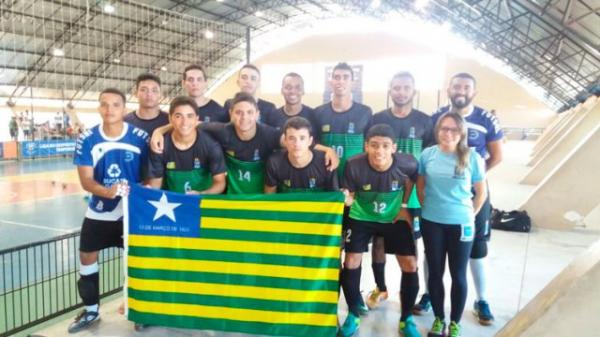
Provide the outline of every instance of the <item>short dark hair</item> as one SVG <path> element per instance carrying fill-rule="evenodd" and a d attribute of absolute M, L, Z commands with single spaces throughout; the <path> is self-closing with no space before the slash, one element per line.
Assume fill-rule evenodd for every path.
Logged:
<path fill-rule="evenodd" d="M 313 132 L 311 123 L 305 118 L 300 116 L 296 116 L 288 119 L 285 123 L 281 131 L 285 134 L 287 130 L 291 128 L 294 129 L 298 130 L 303 129 L 307 129 L 311 137 Z"/>
<path fill-rule="evenodd" d="M 474 86 L 476 86 L 476 80 L 474 76 L 469 73 L 463 72 L 455 74 L 451 77 L 450 82 L 457 78 L 468 79 L 473 81 Z"/>
<path fill-rule="evenodd" d="M 243 92 L 239 92 L 231 99 L 230 110 L 233 110 L 234 106 L 239 103 L 242 102 L 247 102 L 251 104 L 258 110 L 258 106 L 256 101 L 254 97 L 251 95 L 247 93 Z"/>
<path fill-rule="evenodd" d="M 300 79 L 303 85 L 304 85 L 304 81 L 302 76 L 299 74 L 295 72 L 290 72 L 286 74 L 285 74 L 283 78 L 282 79 L 282 84 L 285 79 L 285 78 L 289 77 L 293 77 L 298 78 Z"/>
<path fill-rule="evenodd" d="M 240 72 L 244 69 L 251 69 L 257 72 L 260 78 L 261 74 L 259 68 L 253 64 L 248 64 L 250 63 L 243 65 L 240 70 Z M 239 72 L 238 75 L 239 77 Z"/>
<path fill-rule="evenodd" d="M 205 80 L 206 80 L 206 73 L 204 67 L 203 67 L 199 64 L 191 64 L 187 66 L 184 69 L 182 76 L 183 76 L 183 80 L 186 80 L 186 75 L 189 70 L 197 70 L 201 71 Z"/>
<path fill-rule="evenodd" d="M 161 86 L 161 82 L 160 78 L 156 75 L 149 73 L 143 73 L 145 74 L 140 74 L 136 79 L 136 85 L 135 83 L 136 90 L 139 86 L 139 85 L 142 81 L 146 81 L 150 80 L 155 82 L 160 86 Z"/>
<path fill-rule="evenodd" d="M 366 134 L 365 141 L 368 142 L 371 138 L 379 136 L 389 138 L 394 142 L 396 141 L 396 137 L 395 133 L 393 129 L 390 125 L 381 123 L 382 124 L 376 124 L 369 128 L 369 129 Z"/>
<path fill-rule="evenodd" d="M 413 75 L 410 72 L 406 71 L 402 71 L 393 75 L 392 80 L 391 78 L 390 84 L 391 86 L 391 82 L 395 80 L 395 79 L 404 78 L 408 78 L 412 81 L 413 85 L 415 84 L 415 80 Z"/>
<path fill-rule="evenodd" d="M 350 72 L 351 74 L 351 78 L 354 79 L 354 73 L 352 68 L 348 63 L 344 62 L 339 62 L 341 63 L 336 64 L 333 69 L 332 71 L 332 75 L 333 77 L 333 73 L 337 70 L 345 70 Z"/>
<path fill-rule="evenodd" d="M 100 99 L 100 97 L 104 94 L 114 94 L 118 95 L 122 98 L 124 105 L 126 102 L 126 97 L 124 93 L 120 90 L 116 88 L 112 87 L 108 87 L 110 88 L 106 88 L 100 92 L 99 97 L 99 101 Z"/>
<path fill-rule="evenodd" d="M 169 109 L 169 115 L 172 115 L 177 107 L 187 105 L 193 108 L 194 111 L 197 112 L 198 106 L 195 100 L 187 96 L 178 96 L 173 99 L 170 104 Z"/>

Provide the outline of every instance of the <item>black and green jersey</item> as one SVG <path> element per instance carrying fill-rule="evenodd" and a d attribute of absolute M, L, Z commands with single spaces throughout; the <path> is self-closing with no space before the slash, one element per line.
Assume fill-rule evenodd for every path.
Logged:
<path fill-rule="evenodd" d="M 407 180 L 416 181 L 418 164 L 413 155 L 394 153 L 392 166 L 384 172 L 375 171 L 370 165 L 366 154 L 360 154 L 348 159 L 341 186 L 355 193 L 355 200 L 350 209 L 349 217 L 356 220 L 384 223 L 390 223 L 399 212 L 404 194 L 404 185 Z"/>
<path fill-rule="evenodd" d="M 333 148 L 340 159 L 340 164 L 338 170 L 339 175 L 343 174 L 346 160 L 352 156 L 363 152 L 364 142 L 364 136 L 371 121 L 372 115 L 372 109 L 365 105 L 354 102 L 349 110 L 342 112 L 337 112 L 333 110 L 331 103 L 327 103 L 316 108 L 313 114 L 313 125 L 315 133 L 315 141 L 322 144 Z"/>
<path fill-rule="evenodd" d="M 206 123 L 211 122 L 220 122 L 225 123 L 229 122 L 229 113 L 219 104 L 215 101 L 211 99 L 208 103 L 203 106 L 199 107 L 196 112 L 199 118 L 199 120 Z"/>
<path fill-rule="evenodd" d="M 266 124 L 258 123 L 255 136 L 251 139 L 246 141 L 239 139 L 232 124 L 214 123 L 204 123 L 199 127 L 209 133 L 220 145 L 225 155 L 228 176 L 227 177 L 228 184 L 227 193 L 234 194 L 239 194 L 262 193 L 264 189 L 264 172 L 265 162 L 275 150 L 280 148 L 280 132 Z"/>
<path fill-rule="evenodd" d="M 324 152 L 312 150 L 313 157 L 310 163 L 306 166 L 302 168 L 296 168 L 289 162 L 287 150 L 274 153 L 267 162 L 265 177 L 265 184 L 268 186 L 277 186 L 278 192 L 305 192 L 328 191 L 338 191 L 339 187 L 337 174 L 335 171 L 329 172 L 326 167 Z"/>
<path fill-rule="evenodd" d="M 391 109 L 387 109 L 373 115 L 372 124 L 387 124 L 391 126 L 396 134 L 398 152 L 412 154 L 418 161 L 423 149 L 434 144 L 433 123 L 430 116 L 418 110 L 414 109 L 404 118 L 400 118 L 393 114 Z M 416 194 L 416 186 L 412 192 L 408 204 L 408 208 L 421 208 Z"/>
<path fill-rule="evenodd" d="M 163 178 L 163 188 L 167 190 L 183 193 L 193 190 L 196 191 L 202 191 L 208 188 L 212 185 L 212 176 L 226 172 L 224 157 L 220 147 L 209 135 L 201 131 L 197 131 L 196 141 L 190 148 L 183 150 L 178 149 L 175 145 L 172 139 L 172 132 L 165 134 L 164 141 L 164 149 L 162 154 L 158 154 L 151 151 L 149 156 L 148 175 L 151 178 Z"/>
<path fill-rule="evenodd" d="M 302 105 L 302 109 L 299 114 L 292 116 L 288 115 L 284 112 L 283 107 L 281 107 L 273 111 L 262 119 L 262 122 L 273 127 L 277 129 L 281 129 L 287 121 L 289 119 L 296 116 L 306 118 L 311 124 L 313 123 L 312 118 L 314 110 L 308 106 Z"/>
<path fill-rule="evenodd" d="M 136 111 L 132 111 L 124 117 L 124 121 L 137 127 L 147 132 L 151 136 L 155 129 L 164 125 L 169 124 L 169 114 L 163 111 L 159 111 L 159 114 L 155 118 L 149 119 L 143 119 L 138 116 Z"/>

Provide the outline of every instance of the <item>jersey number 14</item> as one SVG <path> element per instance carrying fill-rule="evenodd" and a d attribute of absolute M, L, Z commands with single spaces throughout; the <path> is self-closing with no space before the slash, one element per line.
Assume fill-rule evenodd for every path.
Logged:
<path fill-rule="evenodd" d="M 248 171 L 238 170 L 239 176 L 239 181 L 246 181 L 250 182 L 251 180 L 251 175 L 250 171 Z"/>

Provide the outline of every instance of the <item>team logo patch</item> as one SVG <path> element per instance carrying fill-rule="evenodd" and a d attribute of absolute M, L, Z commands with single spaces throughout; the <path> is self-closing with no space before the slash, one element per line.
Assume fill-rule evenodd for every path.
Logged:
<path fill-rule="evenodd" d="M 102 211 L 103 209 L 103 202 L 101 201 L 99 201 L 96 206 L 95 208 L 99 211 Z"/>
<path fill-rule="evenodd" d="M 456 179 L 465 179 L 465 176 L 464 169 L 461 171 L 458 166 L 456 166 L 454 172 L 453 178 Z"/>
<path fill-rule="evenodd" d="M 128 151 L 126 152 L 125 153 L 125 159 L 123 159 L 127 162 L 129 162 L 133 160 L 134 158 L 134 154 L 132 152 Z"/>
<path fill-rule="evenodd" d="M 330 130 L 330 125 L 328 124 L 326 124 L 322 126 L 322 132 L 329 132 Z"/>
<path fill-rule="evenodd" d="M 348 125 L 348 133 L 352 134 L 355 133 L 355 124 L 352 122 L 351 121 Z"/>
<path fill-rule="evenodd" d="M 201 168 L 201 166 L 199 158 L 195 158 L 194 161 L 194 168 L 197 169 Z"/>
<path fill-rule="evenodd" d="M 166 166 L 167 169 L 175 169 L 176 167 L 176 163 L 171 161 L 172 162 L 168 162 Z"/>
<path fill-rule="evenodd" d="M 414 138 L 416 137 L 415 127 L 413 127 L 411 126 L 409 130 L 409 138 L 413 139 Z"/>
<path fill-rule="evenodd" d="M 291 180 L 287 179 L 284 180 L 284 185 L 288 187 L 292 186 L 291 185 Z"/>
<path fill-rule="evenodd" d="M 316 178 L 309 178 L 309 188 L 311 188 L 311 189 L 316 187 Z"/>
<path fill-rule="evenodd" d="M 108 176 L 112 178 L 116 178 L 120 176 L 121 175 L 121 171 L 118 165 L 116 164 L 111 164 L 108 169 L 107 172 Z"/>
<path fill-rule="evenodd" d="M 253 159 L 255 161 L 259 161 L 260 159 L 260 157 L 259 150 L 257 149 L 254 150 Z"/>
<path fill-rule="evenodd" d="M 364 191 L 368 191 L 371 190 L 371 184 L 365 184 L 367 185 L 363 185 L 363 187 L 362 187 Z"/>
<path fill-rule="evenodd" d="M 468 131 L 468 138 L 471 140 L 476 140 L 478 137 L 479 133 L 477 131 L 470 129 Z"/>
<path fill-rule="evenodd" d="M 397 191 L 399 186 L 399 184 L 397 180 L 393 180 L 395 181 L 392 181 L 391 188 L 392 191 Z"/>

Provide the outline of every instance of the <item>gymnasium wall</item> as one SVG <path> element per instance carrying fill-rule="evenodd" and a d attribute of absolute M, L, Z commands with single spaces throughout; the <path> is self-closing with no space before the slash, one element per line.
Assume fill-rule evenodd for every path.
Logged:
<path fill-rule="evenodd" d="M 440 53 L 428 47 L 404 40 L 392 34 L 370 33 L 317 36 L 312 36 L 259 58 L 255 62 L 262 70 L 263 82 L 259 97 L 272 101 L 279 106 L 283 104 L 283 100 L 279 92 L 281 80 L 284 74 L 290 71 L 296 71 L 305 77 L 306 87 L 305 103 L 313 107 L 323 103 L 322 93 L 325 83 L 324 66 L 331 66 L 340 61 L 364 65 L 363 102 L 372 107 L 376 112 L 386 108 L 387 84 L 393 73 L 404 70 L 413 71 L 420 91 L 416 106 L 429 114 L 439 106 L 447 103 L 446 94 L 447 78 L 458 72 L 470 72 L 477 78 L 479 93 L 474 102 L 489 109 L 495 109 L 504 127 L 543 128 L 557 115 L 542 102 L 535 98 L 511 79 L 470 59 L 465 59 Z M 238 91 L 235 81 L 235 74 L 212 91 L 211 96 L 221 103 Z"/>

